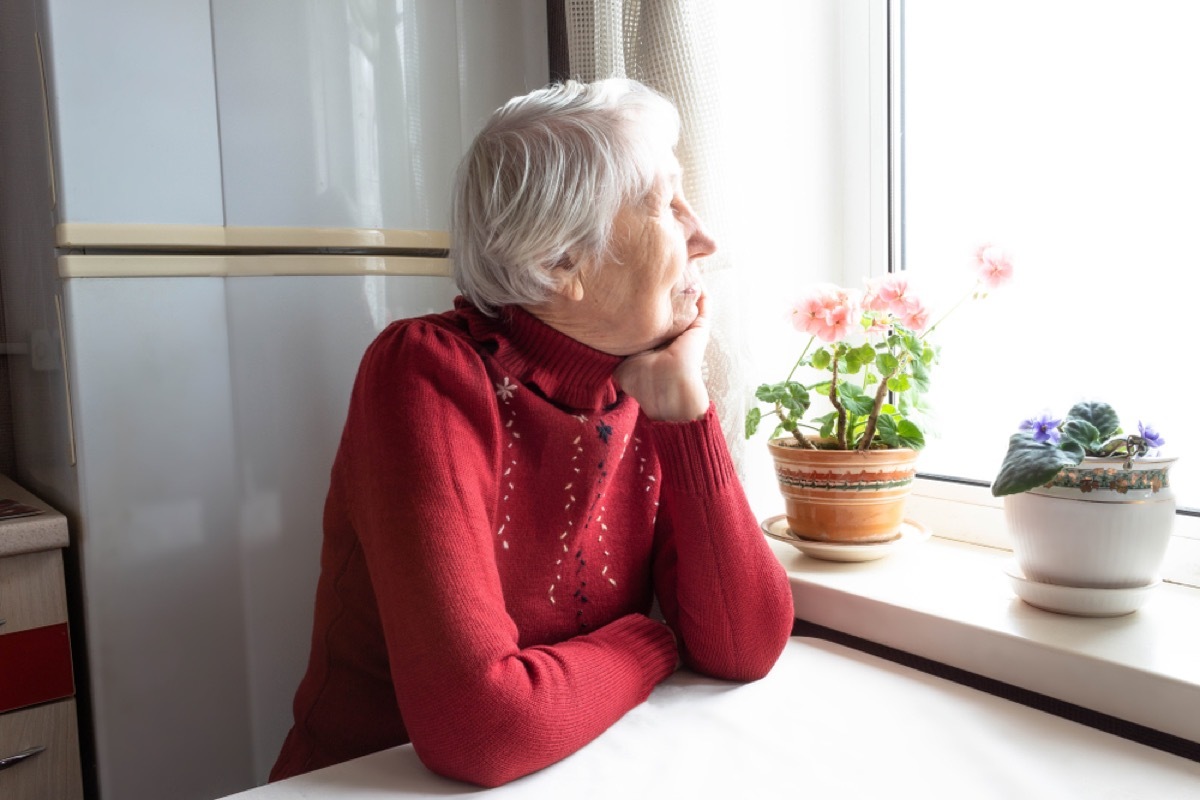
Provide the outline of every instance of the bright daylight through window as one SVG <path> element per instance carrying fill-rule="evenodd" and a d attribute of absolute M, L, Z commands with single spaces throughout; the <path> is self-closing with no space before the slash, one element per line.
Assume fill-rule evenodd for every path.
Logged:
<path fill-rule="evenodd" d="M 1200 431 L 1194 420 L 1195 357 L 1186 344 L 1194 337 L 1200 281 L 1200 253 L 1193 239 L 1200 213 L 1200 105 L 1195 100 L 1195 82 L 1200 73 L 1200 4 L 1184 0 L 1143 0 L 1137 3 L 1075 0 L 906 0 L 892 5 L 892 25 L 900 24 L 900 81 L 894 81 L 893 160 L 898 189 L 893 196 L 897 262 L 938 307 L 953 301 L 965 281 L 974 249 L 988 241 L 1008 250 L 1015 266 L 1013 281 L 956 314 L 938 330 L 942 353 L 931 394 L 933 435 L 922 458 L 922 472 L 990 482 L 1020 421 L 1048 410 L 1060 418 L 1079 399 L 1105 400 L 1115 408 L 1128 432 L 1142 421 L 1153 424 L 1167 438 L 1165 452 L 1183 457 L 1171 474 L 1180 507 L 1200 508 Z"/>

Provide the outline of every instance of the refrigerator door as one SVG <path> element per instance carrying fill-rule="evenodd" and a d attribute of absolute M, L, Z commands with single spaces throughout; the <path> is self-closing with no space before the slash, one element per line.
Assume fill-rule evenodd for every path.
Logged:
<path fill-rule="evenodd" d="M 321 515 L 329 475 L 359 360 L 369 341 L 392 320 L 448 308 L 455 290 L 446 276 L 350 275 L 83 279 L 65 281 L 65 304 L 76 427 L 81 526 L 76 532 L 84 581 L 90 695 L 93 709 L 102 798 L 210 798 L 264 782 L 291 723 L 291 699 L 307 662 L 321 535 Z M 144 271 L 152 271 L 155 256 L 135 256 Z"/>
<path fill-rule="evenodd" d="M 446 277 L 348 276 L 312 277 L 240 277 L 226 280 L 236 448 L 237 533 L 241 552 L 242 611 L 245 640 L 234 643 L 241 650 L 252 703 L 247 709 L 256 781 L 265 780 L 292 722 L 291 701 L 307 664 L 322 533 L 322 511 L 330 473 L 358 364 L 367 345 L 391 320 L 448 309 L 454 287 Z"/>
<path fill-rule="evenodd" d="M 236 459 L 224 280 L 220 278 L 70 279 L 63 284 L 76 439 L 80 505 L 73 543 L 81 562 L 90 692 L 102 798 L 215 797 L 249 786 L 253 775 L 242 570 L 237 511 Z"/>
<path fill-rule="evenodd" d="M 220 151 L 208 0 L 173 0 L 168 4 L 151 0 L 48 0 L 48 40 L 41 43 L 52 110 L 60 222 L 113 223 L 179 223 L 220 226 L 223 222 Z"/>
<path fill-rule="evenodd" d="M 310 227 L 412 231 L 447 230 L 451 178 L 464 149 L 488 113 L 512 96 L 545 83 L 548 69 L 544 2 L 527 0 L 428 0 L 331 3 L 326 0 L 213 0 L 213 24 L 227 225 L 238 227 Z"/>

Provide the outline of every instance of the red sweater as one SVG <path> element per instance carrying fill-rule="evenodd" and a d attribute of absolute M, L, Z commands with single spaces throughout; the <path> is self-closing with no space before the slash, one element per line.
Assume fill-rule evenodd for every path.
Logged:
<path fill-rule="evenodd" d="M 693 670 L 729 680 L 754 680 L 770 670 L 791 632 L 792 604 L 786 575 L 766 544 L 737 480 L 715 414 L 687 423 L 652 422 L 611 381 L 620 359 L 591 349 L 515 308 L 492 320 L 461 299 L 452 312 L 393 323 L 369 347 L 359 370 L 328 493 L 310 660 L 294 702 L 295 721 L 270 778 L 276 780 L 410 741 L 424 764 L 439 774 L 487 786 L 502 784 L 564 758 L 598 736 L 673 672 L 679 657 Z M 668 626 L 647 617 L 656 595 Z"/>

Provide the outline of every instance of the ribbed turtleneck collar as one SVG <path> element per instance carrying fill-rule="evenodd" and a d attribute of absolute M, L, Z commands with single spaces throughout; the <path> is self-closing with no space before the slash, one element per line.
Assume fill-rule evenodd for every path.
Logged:
<path fill-rule="evenodd" d="M 522 383 L 535 385 L 544 396 L 560 405 L 583 411 L 601 409 L 616 401 L 618 393 L 611 376 L 623 358 L 598 351 L 556 330 L 522 308 L 515 306 L 504 307 L 495 318 L 486 316 L 465 298 L 460 297 L 455 300 L 455 308 L 466 322 L 470 333 L 477 341 L 495 346 L 494 357 Z"/>

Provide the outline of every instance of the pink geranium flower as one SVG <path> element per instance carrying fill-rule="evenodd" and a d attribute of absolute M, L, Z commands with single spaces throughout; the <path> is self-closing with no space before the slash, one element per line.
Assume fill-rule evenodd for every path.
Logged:
<path fill-rule="evenodd" d="M 919 301 L 914 298 L 906 304 L 904 313 L 899 315 L 901 323 L 915 333 L 920 333 L 925 330 L 929 323 L 930 311 Z"/>
<path fill-rule="evenodd" d="M 866 291 L 862 301 L 862 307 L 865 312 L 884 312 L 888 311 L 888 301 L 880 292 L 881 284 L 892 276 L 868 281 Z"/>
<path fill-rule="evenodd" d="M 909 294 L 909 285 L 907 279 L 895 274 L 890 274 L 876 281 L 875 289 L 878 294 L 880 302 L 888 309 L 896 313 L 902 313 L 904 300 Z"/>
<path fill-rule="evenodd" d="M 867 295 L 871 296 L 872 310 L 887 311 L 899 318 L 911 317 L 919 310 L 924 308 L 923 304 L 912 290 L 907 279 L 896 274 L 890 274 L 869 283 Z"/>
<path fill-rule="evenodd" d="M 990 289 L 994 289 L 1006 283 L 1011 279 L 1013 272 L 1013 266 L 1009 254 L 999 247 L 989 243 L 981 246 L 977 249 L 974 259 L 975 267 L 980 281 Z"/>
<path fill-rule="evenodd" d="M 845 290 L 829 285 L 822 285 L 793 304 L 791 314 L 792 324 L 796 329 L 810 334 L 826 342 L 834 342 L 843 338 L 858 324 L 861 317 L 861 309 L 854 296 Z"/>

